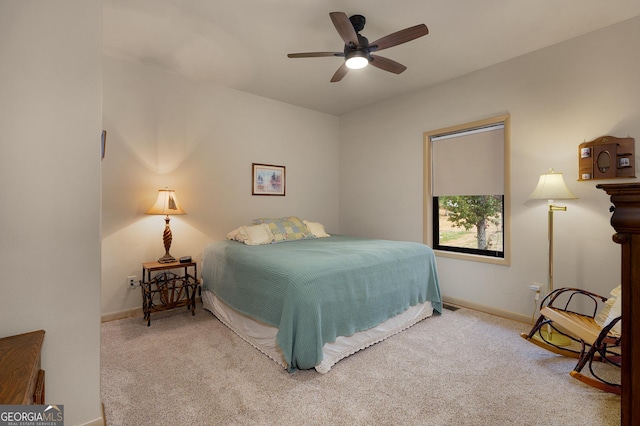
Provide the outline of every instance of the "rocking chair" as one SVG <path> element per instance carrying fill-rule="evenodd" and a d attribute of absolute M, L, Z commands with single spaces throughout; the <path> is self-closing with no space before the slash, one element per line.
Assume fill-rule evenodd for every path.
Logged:
<path fill-rule="evenodd" d="M 573 288 L 562 288 L 551 292 L 540 303 L 540 316 L 529 333 L 522 333 L 521 336 L 532 343 L 554 353 L 569 357 L 578 358 L 578 362 L 570 375 L 584 383 L 598 389 L 620 395 L 621 391 L 620 384 L 607 381 L 594 371 L 593 362 L 604 362 L 618 367 L 622 366 L 620 353 L 621 335 L 616 331 L 621 317 L 609 318 L 602 327 L 596 320 L 596 314 L 599 302 L 607 302 L 608 298 L 584 290 Z M 593 315 L 579 313 L 569 309 L 574 296 L 586 297 L 589 305 L 593 303 Z M 571 345 L 561 345 L 557 343 L 557 335 L 564 336 L 567 342 L 576 342 Z M 580 372 L 588 364 L 591 376 L 584 375 Z M 561 296 L 567 302 L 563 303 L 557 299 Z M 577 342 L 580 349 L 575 348 Z"/>

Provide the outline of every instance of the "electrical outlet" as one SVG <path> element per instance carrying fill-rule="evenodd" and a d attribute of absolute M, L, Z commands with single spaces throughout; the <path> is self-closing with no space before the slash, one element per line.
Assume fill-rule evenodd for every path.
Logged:
<path fill-rule="evenodd" d="M 130 287 L 134 287 L 138 285 L 137 284 L 136 276 L 128 276 L 127 280 Z"/>
<path fill-rule="evenodd" d="M 529 286 L 530 290 L 535 291 L 534 300 L 539 300 L 542 286 L 539 284 L 535 283 L 535 284 Z"/>

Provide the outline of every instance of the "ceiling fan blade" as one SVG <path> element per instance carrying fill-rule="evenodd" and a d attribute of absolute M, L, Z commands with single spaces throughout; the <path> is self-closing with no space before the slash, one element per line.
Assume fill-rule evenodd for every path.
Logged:
<path fill-rule="evenodd" d="M 397 74 L 399 74 L 406 70 L 406 66 L 399 63 L 390 59 L 376 55 L 370 55 L 371 60 L 370 64 L 380 69 Z"/>
<path fill-rule="evenodd" d="M 348 73 L 349 69 L 346 65 L 346 63 L 343 63 L 334 74 L 330 81 L 331 82 L 338 82 L 343 79 L 344 76 Z"/>
<path fill-rule="evenodd" d="M 388 35 L 368 44 L 371 51 L 377 51 L 389 48 L 410 41 L 428 34 L 428 29 L 425 24 L 422 24 L 404 29 Z"/>
<path fill-rule="evenodd" d="M 343 52 L 308 52 L 304 53 L 291 53 L 287 55 L 290 58 L 301 58 L 322 57 L 329 57 L 334 56 L 339 57 L 343 57 L 345 56 Z"/>
<path fill-rule="evenodd" d="M 357 47 L 359 43 L 357 35 L 352 23 L 344 12 L 331 12 L 330 15 L 332 21 L 337 31 L 343 40 L 345 45 L 352 44 Z"/>

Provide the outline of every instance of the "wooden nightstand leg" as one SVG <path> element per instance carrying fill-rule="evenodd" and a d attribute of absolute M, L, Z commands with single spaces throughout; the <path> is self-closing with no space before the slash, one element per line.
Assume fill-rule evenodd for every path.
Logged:
<path fill-rule="evenodd" d="M 192 314 L 192 316 L 195 316 L 195 299 L 196 289 L 190 284 L 189 283 L 186 287 L 187 295 L 188 301 L 189 299 L 189 303 L 187 306 L 188 310 L 190 307 Z"/>
<path fill-rule="evenodd" d="M 142 299 L 142 307 L 144 316 L 144 320 L 147 320 L 147 326 L 150 326 L 150 303 L 148 300 L 149 292 L 145 289 L 148 284 L 143 281 L 140 285 L 141 285 Z"/>

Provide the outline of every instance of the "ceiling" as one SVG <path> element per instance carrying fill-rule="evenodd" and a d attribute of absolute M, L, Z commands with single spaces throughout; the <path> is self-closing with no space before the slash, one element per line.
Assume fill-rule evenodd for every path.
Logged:
<path fill-rule="evenodd" d="M 103 31 L 104 54 L 111 56 L 146 63 L 199 80 L 210 81 L 227 87 L 338 116 L 393 97 L 421 89 L 630 18 L 640 15 L 640 1 L 634 0 L 344 0 L 104 0 Z M 353 70 L 339 83 L 329 83 L 330 79 L 344 59 L 337 57 L 289 59 L 287 53 L 318 51 L 343 51 L 343 42 L 328 16 L 333 11 L 364 15 L 368 21 L 361 34 L 372 40 L 423 22 L 429 29 L 429 35 L 384 51 L 379 54 L 408 66 L 404 73 L 397 75 L 370 66 L 360 70 Z"/>

